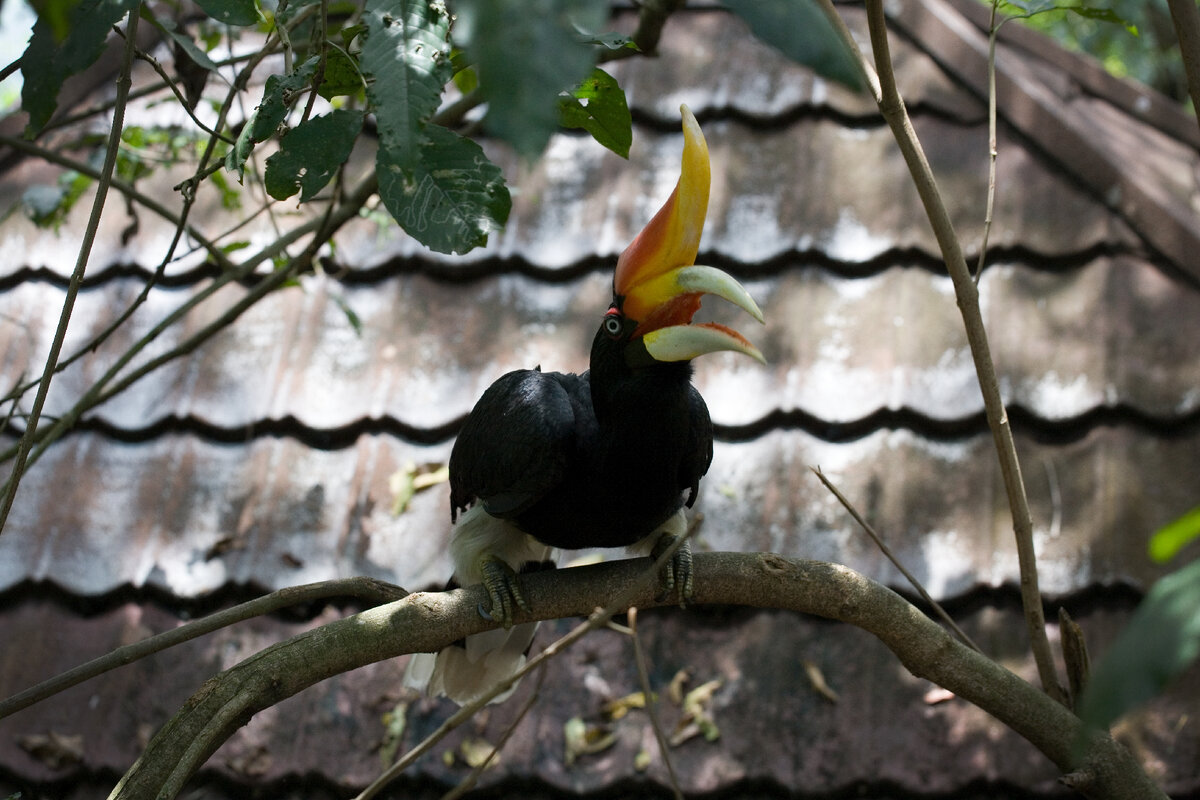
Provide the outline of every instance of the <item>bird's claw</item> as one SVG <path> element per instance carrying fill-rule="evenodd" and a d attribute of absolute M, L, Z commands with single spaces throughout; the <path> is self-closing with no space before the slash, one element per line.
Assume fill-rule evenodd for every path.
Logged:
<path fill-rule="evenodd" d="M 684 541 L 664 565 L 660 577 L 660 584 L 663 590 L 657 598 L 660 602 L 678 592 L 679 605 L 684 608 L 692 598 L 694 585 L 693 580 L 692 555 L 689 542 Z M 651 552 L 651 557 L 656 560 L 665 552 L 673 546 L 679 537 L 670 533 L 664 533 L 656 542 Z"/>
<path fill-rule="evenodd" d="M 480 559 L 479 566 L 482 577 L 482 582 L 488 592 L 490 600 L 490 609 L 485 610 L 481 605 L 478 610 L 484 618 L 500 623 L 505 629 L 512 628 L 517 608 L 527 613 L 532 613 L 522 592 L 518 576 L 506 562 L 493 555 L 485 555 Z"/>

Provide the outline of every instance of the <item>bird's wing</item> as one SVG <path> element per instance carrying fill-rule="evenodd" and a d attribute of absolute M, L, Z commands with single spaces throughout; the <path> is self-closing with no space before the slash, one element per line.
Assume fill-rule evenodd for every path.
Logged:
<path fill-rule="evenodd" d="M 706 405 L 702 397 L 694 387 L 690 387 L 689 398 L 689 407 L 692 423 L 689 430 L 688 448 L 680 464 L 679 486 L 689 492 L 686 503 L 689 508 L 693 505 L 698 491 L 699 481 L 708 470 L 713 458 L 713 436 L 711 419 Z"/>
<path fill-rule="evenodd" d="M 590 405 L 586 379 L 579 376 L 520 369 L 502 376 L 482 396 L 468 417 L 452 451 L 450 465 L 452 516 L 479 500 L 490 515 L 510 519 L 516 517 L 562 480 L 577 433 L 576 426 L 582 402 Z"/>

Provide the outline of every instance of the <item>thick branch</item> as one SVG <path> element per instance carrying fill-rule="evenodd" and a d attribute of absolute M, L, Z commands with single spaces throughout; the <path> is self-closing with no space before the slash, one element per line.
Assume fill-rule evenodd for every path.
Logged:
<path fill-rule="evenodd" d="M 1081 723 L 1071 712 L 1009 671 L 963 645 L 893 591 L 842 566 L 783 558 L 772 554 L 704 553 L 694 556 L 696 604 L 739 605 L 805 612 L 853 624 L 877 636 L 914 675 L 929 679 L 991 713 L 1036 746 L 1064 771 L 1083 782 L 1076 787 L 1089 798 L 1165 798 L 1128 751 L 1106 735 L 1093 737 L 1086 760 L 1079 764 L 1071 747 L 1081 732 Z M 255 713 L 333 675 L 410 652 L 437 650 L 464 636 L 494 627 L 478 615 L 476 607 L 487 600 L 480 586 L 443 593 L 419 593 L 318 628 L 271 647 L 208 681 L 155 736 L 146 750 L 113 791 L 111 798 L 174 798 L 204 761 Z M 588 615 L 597 605 L 631 590 L 645 575 L 649 559 L 635 559 L 527 575 L 524 586 L 537 617 L 520 616 L 516 622 Z M 630 603 L 642 609 L 659 605 L 652 581 Z"/>

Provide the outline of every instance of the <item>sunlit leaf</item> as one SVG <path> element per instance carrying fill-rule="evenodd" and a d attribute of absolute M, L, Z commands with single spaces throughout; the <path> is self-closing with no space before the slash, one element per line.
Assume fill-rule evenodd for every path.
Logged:
<path fill-rule="evenodd" d="M 1200 655 L 1200 559 L 1158 581 L 1148 594 L 1111 647 L 1092 672 L 1079 709 L 1080 716 L 1089 727 L 1106 728 L 1121 715 L 1156 696 Z"/>
<path fill-rule="evenodd" d="M 1197 507 L 1158 530 L 1152 537 L 1149 544 L 1149 553 L 1152 559 L 1159 563 L 1164 563 L 1172 558 L 1185 546 L 1200 537 L 1200 507 Z"/>
<path fill-rule="evenodd" d="M 82 0 L 67 12 L 68 24 L 64 40 L 61 22 L 56 23 L 46 16 L 39 16 L 28 46 L 21 60 L 21 70 L 23 75 L 22 107 L 29 115 L 27 134 L 37 135 L 55 112 L 59 92 L 64 81 L 92 65 L 100 55 L 113 26 L 136 6 L 136 0 Z"/>
<path fill-rule="evenodd" d="M 268 193 L 277 200 L 284 200 L 299 191 L 301 203 L 308 201 L 325 186 L 349 156 L 362 125 L 363 115 L 361 111 L 335 110 L 328 114 L 309 119 L 288 132 L 280 141 L 280 149 L 267 159 L 264 181 Z"/>
<path fill-rule="evenodd" d="M 591 75 L 579 84 L 570 95 L 560 98 L 560 122 L 564 127 L 584 129 L 590 133 L 597 142 L 626 159 L 632 142 L 632 122 L 625 94 L 612 76 L 597 68 L 593 70 Z"/>
<path fill-rule="evenodd" d="M 860 71 L 854 55 L 842 41 L 832 24 L 814 0 L 725 0 L 725 5 L 747 23 L 758 38 L 777 49 L 789 58 L 811 68 L 819 74 L 859 92 L 864 88 Z"/>

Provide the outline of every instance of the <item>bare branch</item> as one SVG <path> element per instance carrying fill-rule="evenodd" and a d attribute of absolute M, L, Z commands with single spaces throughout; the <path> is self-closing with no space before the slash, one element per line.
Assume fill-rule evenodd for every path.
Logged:
<path fill-rule="evenodd" d="M 866 4 L 875 69 L 866 62 L 849 31 L 828 0 L 818 0 L 849 49 L 856 54 L 865 79 L 900 148 L 929 219 L 955 290 L 1001 469 L 1012 517 L 1019 562 L 1021 593 L 1032 650 L 1044 691 L 1061 703 L 1066 701 L 1064 689 L 1059 682 L 1047 634 L 1038 580 L 1032 519 L 1009 420 L 1002 399 L 979 303 L 979 293 L 930 167 L 897 88 L 889 50 L 885 17 L 882 0 L 869 0 Z"/>
<path fill-rule="evenodd" d="M 233 624 L 293 606 L 336 597 L 355 597 L 375 605 L 393 601 L 407 594 L 402 588 L 370 578 L 358 577 L 285 588 L 264 596 L 212 614 L 134 643 L 123 646 L 10 697 L 0 701 L 0 720 L 56 694 L 104 673 Z"/>
<path fill-rule="evenodd" d="M 1081 722 L 1061 704 L 996 663 L 960 644 L 945 630 L 891 590 L 841 565 L 784 558 L 773 554 L 701 553 L 694 555 L 695 605 L 738 605 L 803 612 L 853 624 L 877 636 L 914 675 L 931 680 L 985 710 L 1031 742 L 1063 771 L 1085 776 L 1084 795 L 1100 799 L 1165 798 L 1130 753 L 1106 734 L 1091 735 L 1085 757 L 1079 758 L 1074 746 L 1083 733 Z M 331 676 L 406 653 L 436 651 L 458 639 L 495 627 L 476 612 L 487 596 L 481 586 L 447 592 L 419 593 L 323 626 L 272 646 L 208 681 L 156 735 L 110 797 L 124 800 L 174 797 L 166 787 L 178 790 L 216 748 L 257 712 Z M 631 559 L 528 575 L 524 585 L 535 616 L 519 615 L 517 622 L 588 615 L 599 598 L 622 598 L 642 609 L 662 605 L 652 581 L 647 581 L 648 559 Z"/>
<path fill-rule="evenodd" d="M 1181 52 L 1194 112 L 1200 121 L 1200 10 L 1194 0 L 1167 0 Z"/>
<path fill-rule="evenodd" d="M 637 671 L 645 700 L 645 708 L 653 729 L 662 759 L 667 769 L 673 795 L 678 800 L 683 800 L 683 793 L 670 756 L 669 746 L 659 721 L 649 677 L 648 667 L 637 629 L 637 607 L 631 607 L 627 614 L 629 633 L 633 646 Z"/>
<path fill-rule="evenodd" d="M 131 85 L 130 75 L 134 58 L 134 45 L 141 3 L 128 14 L 128 35 L 119 77 L 117 81 L 117 99 L 104 162 L 92 207 L 81 242 L 76 264 L 65 295 L 58 325 L 48 353 L 45 367 L 27 420 L 25 432 L 21 439 L 0 507 L 0 534 L 2 534 L 16 495 L 36 433 L 37 426 L 65 339 L 70 318 L 91 252 L 115 168 L 122 134 L 126 101 Z"/>
<path fill-rule="evenodd" d="M 827 477 L 817 466 L 813 471 L 825 486 L 868 535 L 882 552 L 910 583 L 923 599 L 959 638 L 966 645 L 977 652 L 983 652 L 954 621 L 944 609 L 927 591 L 917 578 L 908 571 L 874 529 L 861 515 L 856 508 Z"/>

